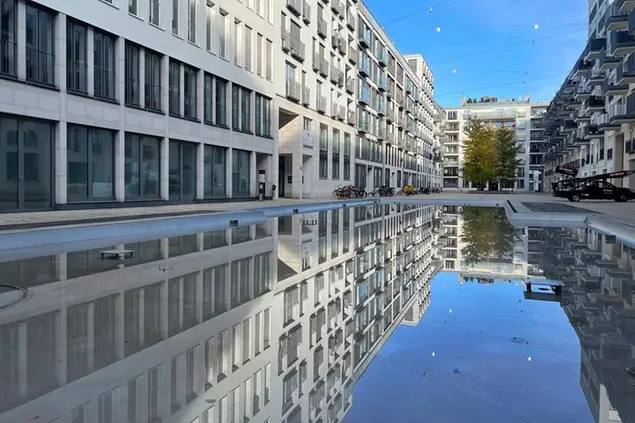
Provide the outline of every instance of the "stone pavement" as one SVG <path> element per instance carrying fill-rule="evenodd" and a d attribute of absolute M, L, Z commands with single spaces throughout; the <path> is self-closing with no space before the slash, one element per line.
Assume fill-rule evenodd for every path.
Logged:
<path fill-rule="evenodd" d="M 282 199 L 275 201 L 258 202 L 254 201 L 205 204 L 173 205 L 146 207 L 139 207 L 62 211 L 4 214 L 0 214 L 0 231 L 51 227 L 52 226 L 90 224 L 148 218 L 157 218 L 217 212 L 223 212 L 273 206 L 296 205 L 333 201 L 332 198 L 303 200 Z M 475 205 L 489 205 L 509 201 L 513 204 L 521 204 L 533 212 L 563 212 L 572 213 L 571 207 L 580 207 L 582 213 L 600 213 L 603 217 L 635 226 L 635 201 L 627 203 L 618 203 L 611 201 L 583 201 L 577 204 L 569 202 L 565 199 L 556 198 L 546 194 L 534 193 L 502 194 L 445 192 L 440 194 L 420 195 L 414 198 L 430 204 L 443 205 L 446 200 L 450 204 L 465 203 Z M 392 197 L 397 199 L 406 197 Z"/>

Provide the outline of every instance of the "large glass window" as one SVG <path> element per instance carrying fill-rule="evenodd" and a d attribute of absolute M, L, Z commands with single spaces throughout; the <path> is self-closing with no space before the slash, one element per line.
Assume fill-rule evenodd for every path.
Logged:
<path fill-rule="evenodd" d="M 251 153 L 247 151 L 233 149 L 232 154 L 232 191 L 233 197 L 246 197 L 250 195 L 250 157 Z"/>
<path fill-rule="evenodd" d="M 319 178 L 324 179 L 328 178 L 328 127 L 325 125 L 320 125 L 319 142 Z"/>
<path fill-rule="evenodd" d="M 332 150 L 332 179 L 337 181 L 340 177 L 340 135 L 339 131 L 334 129 L 333 131 Z"/>
<path fill-rule="evenodd" d="M 67 159 L 68 163 L 67 170 L 67 191 L 69 200 L 110 199 L 114 198 L 114 132 L 109 130 L 73 125 L 69 125 L 67 132 Z"/>
<path fill-rule="evenodd" d="M 205 198 L 226 197 L 226 148 L 207 145 L 204 148 L 204 194 Z"/>
<path fill-rule="evenodd" d="M 136 106 L 140 106 L 140 64 L 139 60 L 140 56 L 140 47 L 127 41 L 126 40 L 125 49 L 125 103 Z"/>
<path fill-rule="evenodd" d="M 160 139 L 155 137 L 126 133 L 125 138 L 125 192 L 126 198 L 158 198 L 160 194 L 159 188 L 160 184 L 159 162 L 160 156 Z"/>
<path fill-rule="evenodd" d="M 26 78 L 27 80 L 49 85 L 54 85 L 54 65 L 54 15 L 48 11 L 32 6 L 30 2 L 26 9 Z M 6 24 L 2 23 L 3 29 Z M 5 17 L 1 16 L 4 22 Z"/>
<path fill-rule="evenodd" d="M 203 109 L 204 122 L 209 124 L 213 124 L 213 86 L 214 80 L 212 75 L 206 73 L 204 76 L 204 111 Z"/>
<path fill-rule="evenodd" d="M 161 100 L 161 61 L 162 57 L 160 54 L 152 52 L 146 49 L 144 52 L 145 82 L 144 80 L 145 88 L 145 108 L 157 111 L 162 111 Z"/>
<path fill-rule="evenodd" d="M 183 142 L 175 140 L 170 140 L 169 149 L 169 197 L 171 201 L 180 202 L 189 202 L 194 201 L 196 197 L 197 167 L 197 162 L 196 145 L 192 143 Z"/>
<path fill-rule="evenodd" d="M 232 84 L 232 129 L 243 132 L 251 132 L 251 97 L 252 91 L 249 90 L 236 84 Z"/>
<path fill-rule="evenodd" d="M 180 81 L 181 63 L 177 61 L 171 59 L 169 63 L 169 113 L 172 115 L 179 116 L 181 115 L 180 102 Z"/>
<path fill-rule="evenodd" d="M 17 55 L 17 33 L 16 28 L 17 0 L 4 0 L 0 2 L 0 74 L 15 76 L 17 75 L 16 59 Z"/>
<path fill-rule="evenodd" d="M 255 94 L 255 134 L 259 136 L 271 137 L 271 113 L 270 109 L 271 101 L 270 99 L 259 94 Z"/>
<path fill-rule="evenodd" d="M 94 31 L 94 96 L 114 100 L 115 98 L 115 38 L 105 33 L 98 31 Z"/>

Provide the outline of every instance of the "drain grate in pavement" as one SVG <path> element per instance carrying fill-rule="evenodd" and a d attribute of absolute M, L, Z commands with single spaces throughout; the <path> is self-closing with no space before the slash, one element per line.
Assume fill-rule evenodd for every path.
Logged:
<path fill-rule="evenodd" d="M 526 207 L 533 212 L 558 213 L 576 213 L 580 214 L 589 213 L 593 213 L 590 210 L 579 207 L 572 206 L 567 204 L 556 203 L 546 202 L 522 202 L 522 205 Z"/>

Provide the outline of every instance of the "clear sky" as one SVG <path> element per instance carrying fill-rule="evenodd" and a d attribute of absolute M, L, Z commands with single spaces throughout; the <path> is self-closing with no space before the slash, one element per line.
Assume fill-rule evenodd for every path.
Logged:
<path fill-rule="evenodd" d="M 491 95 L 508 98 L 529 94 L 533 101 L 550 101 L 586 45 L 588 18 L 588 0 L 365 0 L 367 5 L 402 53 L 422 53 L 435 74 L 435 99 L 443 106 L 459 106 L 462 91 L 468 97 Z"/>

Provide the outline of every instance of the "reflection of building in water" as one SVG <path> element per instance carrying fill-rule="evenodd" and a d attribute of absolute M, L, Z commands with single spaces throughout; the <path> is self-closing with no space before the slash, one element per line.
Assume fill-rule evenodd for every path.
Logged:
<path fill-rule="evenodd" d="M 535 265 L 543 269 L 546 277 L 563 280 L 567 285 L 563 307 L 580 339 L 581 345 L 581 362 L 580 383 L 597 422 L 616 422 L 635 423 L 635 381 L 626 374 L 625 369 L 635 364 L 635 294 L 634 269 L 635 249 L 615 242 L 615 238 L 587 229 L 532 229 L 529 233 L 531 250 L 530 256 Z"/>
<path fill-rule="evenodd" d="M 429 282 L 434 270 L 430 257 L 432 208 L 412 208 L 393 205 L 378 205 L 351 210 L 346 208 L 305 215 L 280 218 L 278 281 L 274 307 L 282 307 L 283 313 L 274 313 L 280 320 L 273 326 L 280 329 L 278 358 L 273 370 L 280 379 L 283 387 L 276 393 L 282 397 L 273 403 L 282 405 L 282 414 L 274 417 L 275 421 L 299 422 L 340 421 L 352 405 L 352 390 L 355 382 L 410 307 L 418 306 L 423 292 L 425 301 L 429 301 Z"/>
<path fill-rule="evenodd" d="M 341 420 L 352 403 L 352 391 L 355 380 L 405 314 L 422 314 L 429 301 L 429 281 L 435 270 L 430 258 L 432 208 L 400 208 L 396 206 L 380 206 L 359 211 L 346 208 L 271 220 L 263 224 L 125 245 L 136 253 L 130 261 L 101 260 L 99 252 L 110 247 L 0 264 L 2 278 L 29 287 L 29 298 L 0 312 L 0 422 L 30 421 L 86 423 L 231 422 L 288 422 Z"/>
<path fill-rule="evenodd" d="M 444 270 L 449 271 L 456 271 L 460 281 L 466 276 L 473 277 L 480 275 L 492 279 L 501 279 L 525 277 L 531 272 L 527 262 L 527 251 L 528 247 L 527 228 L 513 228 L 508 224 L 503 209 L 473 207 L 451 206 L 444 206 L 442 215 L 443 225 L 440 236 L 444 259 Z M 485 223 L 478 220 L 472 223 L 464 221 L 464 213 L 479 209 L 489 217 L 494 216 L 504 224 L 489 226 L 483 226 L 469 227 Z M 473 251 L 486 251 L 493 246 L 501 246 L 506 242 L 504 254 L 493 254 L 476 261 L 469 260 L 468 254 Z M 511 231 L 507 236 L 496 232 Z"/>

